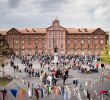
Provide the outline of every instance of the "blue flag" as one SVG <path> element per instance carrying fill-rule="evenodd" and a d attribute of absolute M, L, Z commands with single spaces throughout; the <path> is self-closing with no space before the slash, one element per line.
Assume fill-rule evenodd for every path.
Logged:
<path fill-rule="evenodd" d="M 17 91 L 18 90 L 14 89 L 9 90 L 11 91 L 12 95 L 16 98 L 17 92 Z"/>

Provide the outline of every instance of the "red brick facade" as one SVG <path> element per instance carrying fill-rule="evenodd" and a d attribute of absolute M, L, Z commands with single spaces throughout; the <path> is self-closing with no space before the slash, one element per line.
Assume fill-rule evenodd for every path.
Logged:
<path fill-rule="evenodd" d="M 51 26 L 47 28 L 40 28 L 28 29 L 24 29 L 22 30 L 13 28 L 8 31 L 7 34 L 7 40 L 9 44 L 10 47 L 13 48 L 16 54 L 19 55 L 23 54 L 24 55 L 31 55 L 44 53 L 45 54 L 50 53 L 54 53 L 54 48 L 57 47 L 58 49 L 58 53 L 61 54 L 61 53 L 68 54 L 81 54 L 85 55 L 87 54 L 100 55 L 105 46 L 107 42 L 107 37 L 106 32 L 99 28 L 95 29 L 90 29 L 84 28 L 80 29 L 72 28 L 65 28 L 61 26 L 60 25 L 59 20 L 54 20 L 52 26 Z"/>

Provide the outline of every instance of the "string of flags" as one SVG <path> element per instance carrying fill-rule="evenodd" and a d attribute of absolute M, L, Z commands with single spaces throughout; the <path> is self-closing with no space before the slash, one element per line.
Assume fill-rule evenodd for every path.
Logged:
<path fill-rule="evenodd" d="M 68 100 L 66 99 L 71 97 L 72 90 L 71 87 L 67 86 L 63 87 L 65 86 L 51 86 L 53 87 L 45 85 L 43 86 L 36 83 L 38 82 L 32 82 L 33 86 L 32 84 L 32 90 L 31 88 L 27 88 L 29 89 L 27 90 L 24 88 L 19 87 L 17 84 L 15 85 L 19 88 L 11 89 L 10 90 L 11 94 L 16 98 L 19 93 L 20 99 L 21 100 L 26 100 L 24 99 L 26 94 L 28 94 L 29 97 L 32 97 L 33 95 L 33 89 L 32 91 L 33 88 L 37 88 L 38 90 L 39 92 L 40 90 L 41 97 L 44 97 L 44 95 L 47 95 L 51 93 L 52 92 L 57 95 L 60 95 L 64 97 L 64 100 Z M 100 81 L 100 77 L 98 78 L 97 78 L 89 80 L 89 79 L 85 81 L 85 86 L 91 85 L 91 86 L 95 84 L 99 81 Z M 19 78 L 20 81 L 24 84 L 26 84 L 27 83 L 25 79 L 23 78 Z M 79 91 L 78 94 L 77 93 L 79 100 L 81 100 L 81 96 Z M 84 91 L 85 97 L 87 95 L 85 89 Z M 93 93 L 96 93 L 96 89 L 95 92 Z M 16 79 L 15 82 L 16 83 Z M 2 92 L 1 90 L 0 92 Z"/>
<path fill-rule="evenodd" d="M 17 89 L 12 89 L 10 90 L 12 94 L 16 99 L 17 91 L 18 93 Z"/>

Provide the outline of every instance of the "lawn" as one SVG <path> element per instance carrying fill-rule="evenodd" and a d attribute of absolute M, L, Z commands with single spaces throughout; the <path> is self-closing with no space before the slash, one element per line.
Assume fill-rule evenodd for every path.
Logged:
<path fill-rule="evenodd" d="M 12 78 L 4 77 L 0 77 L 0 86 L 4 86 L 8 84 L 8 83 L 12 81 Z"/>

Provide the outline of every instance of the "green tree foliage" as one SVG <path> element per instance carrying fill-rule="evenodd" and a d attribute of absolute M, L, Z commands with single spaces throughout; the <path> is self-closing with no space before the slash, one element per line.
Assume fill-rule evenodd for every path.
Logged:
<path fill-rule="evenodd" d="M 13 51 L 10 47 L 9 49 L 9 46 L 5 38 L 6 37 L 0 34 L 0 66 L 1 68 L 4 63 L 5 65 L 5 58 L 10 55 L 15 53 Z"/>
<path fill-rule="evenodd" d="M 5 37 L 0 34 L 0 56 L 2 57 L 7 56 L 14 53 L 12 49 L 10 49 L 8 44 L 5 38 Z"/>
<path fill-rule="evenodd" d="M 110 64 L 110 44 L 107 44 L 104 50 L 103 51 L 101 58 L 102 62 L 109 64 Z"/>

